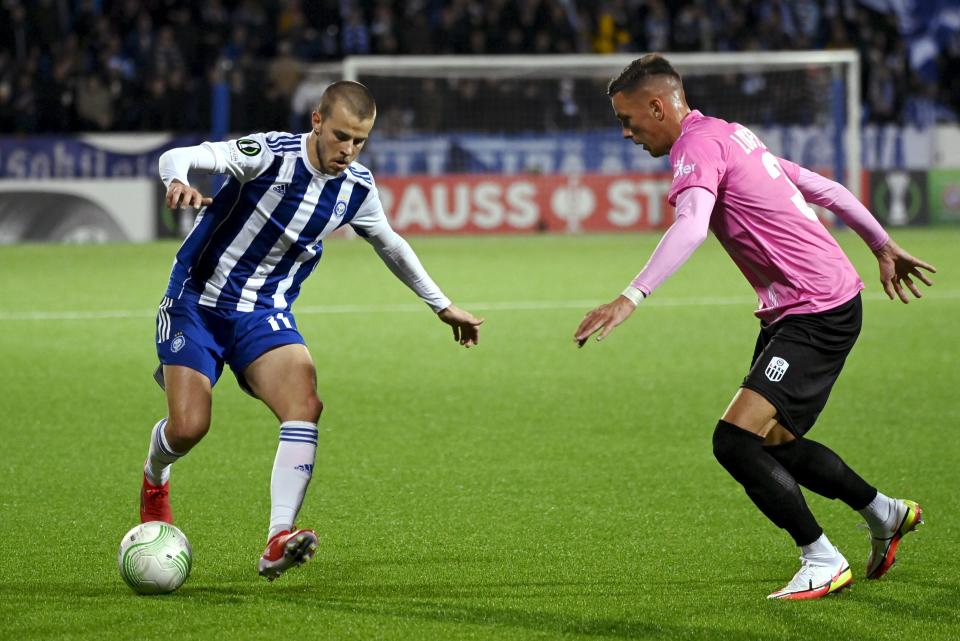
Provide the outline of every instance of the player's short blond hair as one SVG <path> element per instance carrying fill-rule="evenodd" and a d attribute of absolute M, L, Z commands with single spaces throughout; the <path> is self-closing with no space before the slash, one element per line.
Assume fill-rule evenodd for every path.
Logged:
<path fill-rule="evenodd" d="M 376 105 L 372 94 L 367 87 L 358 82 L 345 80 L 335 82 L 327 87 L 322 96 L 317 109 L 323 119 L 329 117 L 335 104 L 342 102 L 350 112 L 362 120 L 366 120 L 374 117 L 376 113 Z"/>

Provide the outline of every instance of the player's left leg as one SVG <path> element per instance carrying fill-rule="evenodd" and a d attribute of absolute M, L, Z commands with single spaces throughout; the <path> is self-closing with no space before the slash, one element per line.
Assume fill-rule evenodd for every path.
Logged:
<path fill-rule="evenodd" d="M 763 444 L 766 451 L 783 465 L 803 487 L 831 499 L 840 499 L 855 510 L 864 510 L 878 494 L 877 489 L 866 482 L 843 461 L 835 452 L 823 445 L 806 437 L 797 439 L 785 428 L 778 424 L 767 436 Z"/>
<path fill-rule="evenodd" d="M 270 350 L 259 357 L 243 371 L 243 377 L 253 393 L 267 405 L 280 421 L 279 441 L 271 479 L 271 511 L 267 547 L 258 564 L 260 574 L 272 580 L 288 569 L 309 560 L 317 550 L 318 538 L 312 530 L 297 528 L 294 524 L 312 476 L 317 444 L 317 425 L 323 406 L 316 392 L 316 376 L 314 364 L 304 344 L 288 344 Z"/>

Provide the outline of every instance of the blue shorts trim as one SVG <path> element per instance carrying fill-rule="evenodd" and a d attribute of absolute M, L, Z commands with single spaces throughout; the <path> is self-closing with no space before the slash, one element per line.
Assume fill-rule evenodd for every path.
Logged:
<path fill-rule="evenodd" d="M 156 341 L 157 353 L 161 364 L 188 367 L 204 374 L 214 386 L 222 373 L 224 364 L 229 364 L 244 391 L 251 391 L 243 377 L 243 371 L 261 355 L 277 347 L 290 344 L 305 344 L 292 312 L 273 309 L 258 309 L 248 312 L 207 307 L 194 303 L 165 298 L 158 311 Z"/>

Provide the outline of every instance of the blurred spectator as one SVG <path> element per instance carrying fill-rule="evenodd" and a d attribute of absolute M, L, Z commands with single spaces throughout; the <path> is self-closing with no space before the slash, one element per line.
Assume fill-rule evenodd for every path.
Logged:
<path fill-rule="evenodd" d="M 348 10 L 346 18 L 343 24 L 341 50 L 343 55 L 368 55 L 371 51 L 369 27 L 358 10 L 352 8 Z"/>
<path fill-rule="evenodd" d="M 80 127 L 89 130 L 109 131 L 112 127 L 114 110 L 112 98 L 109 88 L 100 75 L 96 73 L 92 73 L 83 78 L 78 89 L 76 104 Z"/>
<path fill-rule="evenodd" d="M 631 42 L 631 37 L 627 27 L 627 18 L 628 10 L 624 0 L 615 0 L 602 4 L 596 18 L 596 29 L 593 41 L 593 50 L 597 53 L 611 53 L 628 50 Z"/>
<path fill-rule="evenodd" d="M 395 55 L 399 52 L 399 41 L 396 34 L 396 18 L 388 0 L 378 0 L 373 11 L 371 22 L 370 31 L 373 44 L 374 54 Z M 482 31 L 478 32 L 482 35 Z"/>
<path fill-rule="evenodd" d="M 660 0 L 651 0 L 643 25 L 647 41 L 647 47 L 648 51 L 663 52 L 668 51 L 671 38 L 671 21 L 665 4 Z"/>
<path fill-rule="evenodd" d="M 947 108 L 951 110 L 954 115 L 960 114 L 960 30 L 950 37 L 947 44 L 941 52 L 937 61 L 940 72 L 939 85 L 942 93 L 943 101 Z"/>

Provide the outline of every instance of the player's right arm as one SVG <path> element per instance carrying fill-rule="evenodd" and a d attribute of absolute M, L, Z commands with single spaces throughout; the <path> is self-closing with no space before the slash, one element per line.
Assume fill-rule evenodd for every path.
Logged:
<path fill-rule="evenodd" d="M 674 174 L 667 201 L 676 206 L 676 220 L 664 235 L 645 266 L 618 298 L 587 313 L 574 334 L 574 340 L 581 348 L 590 336 L 598 332 L 596 341 L 601 341 L 615 328 L 629 317 L 640 302 L 682 266 L 707 237 L 711 216 L 717 200 L 718 187 L 726 170 L 726 153 L 722 144 L 714 135 L 689 136 L 679 141 L 671 148 L 670 159 Z"/>
<path fill-rule="evenodd" d="M 190 171 L 197 170 L 207 173 L 228 174 L 242 182 L 250 181 L 267 169 L 274 158 L 273 154 L 266 145 L 265 135 L 261 134 L 253 134 L 245 138 L 220 142 L 205 142 L 197 146 L 174 148 L 163 153 L 159 160 L 159 174 L 167 188 L 166 201 L 169 208 L 176 208 L 188 206 L 197 207 L 209 205 L 213 198 L 205 197 L 196 189 L 190 186 L 188 175 Z"/>
<path fill-rule="evenodd" d="M 676 200 L 676 219 L 661 239 L 646 265 L 618 298 L 587 313 L 575 332 L 574 339 L 581 348 L 590 336 L 599 330 L 597 341 L 602 340 L 616 327 L 629 317 L 641 301 L 683 265 L 707 237 L 711 215 L 716 201 L 716 196 L 703 187 L 692 186 L 679 193 Z"/>
<path fill-rule="evenodd" d="M 821 206 L 832 212 L 859 235 L 873 252 L 878 261 L 881 283 L 885 292 L 892 301 L 896 295 L 904 304 L 910 301 L 904 289 L 908 289 L 917 298 L 923 297 L 913 278 L 917 279 L 930 287 L 933 283 L 919 268 L 935 273 L 936 269 L 931 265 L 914 257 L 897 245 L 865 206 L 848 190 L 841 184 L 784 159 L 778 159 L 807 202 Z"/>

